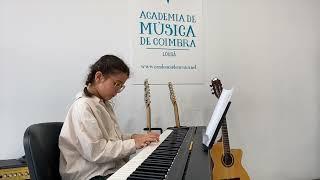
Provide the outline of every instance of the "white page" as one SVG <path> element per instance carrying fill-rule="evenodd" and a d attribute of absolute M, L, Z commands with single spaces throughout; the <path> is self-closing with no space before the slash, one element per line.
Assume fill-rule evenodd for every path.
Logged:
<path fill-rule="evenodd" d="M 204 144 L 208 147 L 214 134 L 217 127 L 227 105 L 231 98 L 233 91 L 233 87 L 231 90 L 223 89 L 223 90 L 219 99 L 215 107 L 214 108 L 212 116 L 208 125 L 205 133 L 203 136 L 203 144 Z"/>

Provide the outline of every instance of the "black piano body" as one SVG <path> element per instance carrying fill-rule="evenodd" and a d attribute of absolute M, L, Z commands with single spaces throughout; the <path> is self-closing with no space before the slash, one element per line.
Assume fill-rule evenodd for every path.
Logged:
<path fill-rule="evenodd" d="M 191 127 L 171 128 L 173 131 L 148 158 L 126 179 L 136 180 L 140 179 L 141 180 L 161 179 L 172 180 L 207 180 L 211 179 L 212 167 L 212 163 L 209 152 L 202 144 L 202 135 L 205 130 L 205 126 L 199 126 L 195 127 Z M 166 163 L 166 161 L 171 161 L 169 169 Z M 168 160 L 164 157 L 167 151 L 168 153 Z M 175 153 L 173 149 L 179 149 Z M 163 170 L 162 167 L 166 169 L 168 170 Z M 171 154 L 170 152 L 174 152 Z M 175 154 L 173 158 L 173 154 Z"/>

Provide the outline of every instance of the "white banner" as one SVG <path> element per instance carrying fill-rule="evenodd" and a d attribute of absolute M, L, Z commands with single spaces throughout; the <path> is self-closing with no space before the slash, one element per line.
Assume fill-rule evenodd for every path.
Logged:
<path fill-rule="evenodd" d="M 133 79 L 134 83 L 142 84 L 144 79 L 148 78 L 150 83 L 166 84 L 169 80 L 176 84 L 183 83 L 203 83 L 203 54 L 202 31 L 202 0 L 129 0 L 129 15 L 131 46 L 132 44 L 131 53 L 132 67 L 134 68 L 133 75 Z"/>

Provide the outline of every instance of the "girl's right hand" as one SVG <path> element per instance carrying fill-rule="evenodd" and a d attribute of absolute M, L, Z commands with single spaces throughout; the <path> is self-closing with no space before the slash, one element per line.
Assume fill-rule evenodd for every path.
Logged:
<path fill-rule="evenodd" d="M 159 136 L 161 136 L 157 133 L 150 132 L 152 133 L 142 134 L 136 134 L 132 135 L 132 137 L 135 141 L 135 143 L 136 149 L 140 149 L 148 145 L 153 142 L 158 142 L 159 140 Z"/>

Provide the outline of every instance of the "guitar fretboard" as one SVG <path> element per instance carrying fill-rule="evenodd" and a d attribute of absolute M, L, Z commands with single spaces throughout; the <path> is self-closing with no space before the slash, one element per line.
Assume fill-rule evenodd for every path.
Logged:
<path fill-rule="evenodd" d="M 228 133 L 226 118 L 224 116 L 221 121 L 222 121 L 221 130 L 222 128 L 222 138 L 223 142 L 224 150 L 225 153 L 230 154 L 230 147 Z"/>

